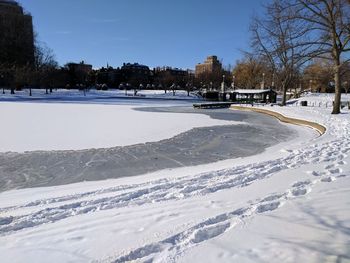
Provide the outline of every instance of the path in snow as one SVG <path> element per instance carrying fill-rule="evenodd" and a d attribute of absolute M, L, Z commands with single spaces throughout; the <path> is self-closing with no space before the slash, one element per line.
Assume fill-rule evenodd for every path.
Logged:
<path fill-rule="evenodd" d="M 190 177 L 160 179 L 147 183 L 115 187 L 73 195 L 34 201 L 22 206 L 0 208 L 0 213 L 5 213 L 9 216 L 0 218 L 0 234 L 3 235 L 48 223 L 52 223 L 66 218 L 92 212 L 129 206 L 139 206 L 148 203 L 153 203 L 190 198 L 190 197 L 207 195 L 219 191 L 246 186 L 269 177 L 283 170 L 295 168 L 308 164 L 325 164 L 325 172 L 310 171 L 310 175 L 314 176 L 316 181 L 329 182 L 349 175 L 350 171 L 343 171 L 341 167 L 345 164 L 344 159 L 350 151 L 350 140 L 346 138 L 341 138 L 322 144 L 316 144 L 305 149 L 292 151 L 288 156 L 274 160 L 248 165 L 242 165 L 234 168 L 222 170 L 216 172 L 204 173 Z M 305 187 L 311 183 L 296 183 L 290 190 L 292 196 L 305 195 L 309 189 Z M 274 200 L 268 204 L 255 204 L 256 211 L 262 211 L 276 208 L 281 204 Z M 12 212 L 26 207 L 36 208 L 31 213 L 11 217 Z M 287 195 L 283 194 L 279 198 Z"/>
<path fill-rule="evenodd" d="M 149 244 L 135 249 L 125 255 L 121 256 L 114 261 L 116 263 L 136 260 L 141 259 L 146 262 L 151 262 L 156 259 L 161 259 L 165 262 L 176 262 L 179 257 L 187 250 L 200 243 L 216 237 L 239 224 L 247 218 L 255 215 L 275 210 L 282 206 L 286 202 L 305 195 L 311 192 L 313 185 L 324 182 L 331 182 L 346 176 L 350 176 L 350 171 L 342 171 L 341 166 L 346 163 L 342 160 L 350 150 L 349 142 L 339 155 L 327 154 L 322 155 L 320 159 L 313 159 L 317 162 L 335 162 L 337 164 L 325 165 L 325 171 L 320 173 L 316 171 L 308 172 L 312 175 L 320 178 L 302 181 L 298 181 L 291 185 L 291 187 L 282 193 L 274 193 L 263 198 L 247 206 L 214 216 L 182 232 L 176 234 L 158 242 Z M 295 168 L 297 167 L 290 163 L 286 165 Z M 247 185 L 244 182 L 241 186 Z"/>

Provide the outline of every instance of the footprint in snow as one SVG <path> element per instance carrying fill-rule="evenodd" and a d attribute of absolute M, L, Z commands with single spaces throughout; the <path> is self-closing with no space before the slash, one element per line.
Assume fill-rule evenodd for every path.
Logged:
<path fill-rule="evenodd" d="M 12 223 L 13 219 L 15 218 L 11 216 L 9 217 L 3 217 L 1 218 L 0 216 L 0 225 L 7 225 L 11 223 Z"/>
<path fill-rule="evenodd" d="M 307 181 L 300 181 L 293 184 L 292 187 L 300 187 L 308 185 L 312 184 L 311 183 L 311 181 L 309 180 L 305 180 Z"/>
<path fill-rule="evenodd" d="M 338 178 L 347 177 L 349 175 L 345 174 L 341 174 L 337 176 Z"/>
<path fill-rule="evenodd" d="M 265 202 L 272 201 L 279 199 L 285 196 L 285 194 L 274 194 L 269 196 L 268 196 L 261 200 L 261 202 Z"/>
<path fill-rule="evenodd" d="M 327 177 L 323 178 L 322 177 L 321 182 L 331 182 L 336 180 L 336 178 L 332 176 Z"/>
<path fill-rule="evenodd" d="M 283 204 L 279 201 L 275 201 L 277 202 L 274 202 L 266 204 L 259 204 L 261 205 L 257 206 L 256 211 L 258 213 L 262 213 L 275 210 L 276 209 L 278 208 Z"/>
<path fill-rule="evenodd" d="M 221 224 L 213 226 L 208 227 L 203 229 L 199 229 L 194 235 L 194 237 L 190 240 L 194 243 L 199 243 L 210 239 L 220 235 L 223 233 L 231 226 L 230 223 L 224 223 L 226 224 Z"/>
<path fill-rule="evenodd" d="M 309 188 L 298 188 L 296 189 L 292 189 L 291 193 L 294 197 L 301 196 L 305 195 L 311 191 L 311 189 Z"/>
<path fill-rule="evenodd" d="M 254 208 L 253 207 L 249 207 L 247 208 L 241 208 L 237 209 L 229 214 L 230 215 L 236 216 L 247 217 L 252 215 L 254 211 Z"/>
<path fill-rule="evenodd" d="M 329 174 L 333 174 L 331 175 L 337 174 L 342 172 L 343 171 L 339 168 L 334 168 L 336 169 L 332 169 L 328 170 Z"/>
<path fill-rule="evenodd" d="M 314 176 L 318 177 L 323 175 L 323 173 L 318 171 L 310 171 L 312 172 L 307 172 Z"/>
<path fill-rule="evenodd" d="M 325 169 L 329 170 L 327 169 L 331 169 L 335 167 L 335 164 L 329 164 L 331 165 L 327 165 L 326 164 Z"/>

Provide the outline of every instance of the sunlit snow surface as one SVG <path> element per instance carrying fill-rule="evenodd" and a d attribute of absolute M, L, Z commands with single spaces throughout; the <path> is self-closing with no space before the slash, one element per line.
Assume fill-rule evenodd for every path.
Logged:
<path fill-rule="evenodd" d="M 55 147 L 86 148 L 90 143 L 98 145 L 100 138 L 105 139 L 104 143 L 112 147 L 80 150 L 40 151 L 30 151 L 23 153 L 0 153 L 0 191 L 18 188 L 59 185 L 85 181 L 99 180 L 144 174 L 164 169 L 191 166 L 215 162 L 240 157 L 244 157 L 262 152 L 266 148 L 291 139 L 297 135 L 295 131 L 281 124 L 275 119 L 254 113 L 242 112 L 233 112 L 228 109 L 218 109 L 213 111 L 193 109 L 190 103 L 186 106 L 166 107 L 141 107 L 134 108 L 129 106 L 72 104 L 31 104 L 15 103 L 0 105 L 0 109 L 10 106 L 13 118 L 8 118 L 4 130 L 8 135 L 3 137 L 3 144 L 12 149 L 16 148 L 31 147 L 35 149 L 43 147 L 48 150 Z M 41 113 L 37 109 L 55 117 L 46 119 L 43 124 L 41 117 L 37 119 L 37 125 L 20 128 L 31 115 L 37 116 Z M 40 132 L 32 131 L 39 126 L 49 127 L 50 133 L 42 128 Z M 12 126 L 11 119 L 23 119 Z M 74 121 L 76 115 L 84 121 Z M 83 126 L 90 126 L 90 129 L 84 129 Z M 62 125 L 63 129 L 54 130 Z M 20 134 L 25 129 L 27 134 Z M 13 136 L 14 140 L 5 139 Z"/>
<path fill-rule="evenodd" d="M 222 161 L 217 163 L 162 171 L 142 176 L 58 186 L 10 191 L 0 194 L 0 253 L 2 262 L 46 262 L 49 257 L 51 262 L 86 262 L 92 261 L 115 262 L 135 261 L 176 262 L 349 262 L 350 230 L 349 194 L 350 190 L 350 115 L 349 110 L 343 110 L 343 114 L 335 116 L 330 114 L 331 109 L 323 107 L 300 107 L 291 105 L 285 108 L 275 107 L 268 108 L 292 117 L 297 117 L 319 122 L 327 127 L 327 133 L 320 138 L 306 128 L 296 128 L 299 137 L 289 142 L 272 147 L 257 155 L 239 159 Z M 314 97 L 310 95 L 306 98 L 311 102 Z"/>

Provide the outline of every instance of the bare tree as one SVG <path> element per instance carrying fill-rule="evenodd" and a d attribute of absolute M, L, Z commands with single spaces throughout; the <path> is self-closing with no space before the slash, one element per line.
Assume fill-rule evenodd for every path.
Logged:
<path fill-rule="evenodd" d="M 345 53 L 350 51 L 350 0 L 294 0 L 289 2 L 290 9 L 294 11 L 287 21 L 301 21 L 308 24 L 309 32 L 309 44 L 312 44 L 313 49 L 309 56 L 314 57 L 329 59 L 333 62 L 333 69 L 335 88 L 335 95 L 332 114 L 336 114 L 340 113 L 341 95 L 341 67 L 346 62 Z"/>
<path fill-rule="evenodd" d="M 274 0 L 272 3 L 266 6 L 266 14 L 264 18 L 258 17 L 254 18 L 251 26 L 252 38 L 252 45 L 254 50 L 268 61 L 273 72 L 273 74 L 279 81 L 283 92 L 282 105 L 286 105 L 287 95 L 287 91 L 292 88 L 295 83 L 301 68 L 308 60 L 307 54 L 310 50 L 310 44 L 306 40 L 309 29 L 306 23 L 298 20 L 286 19 L 292 16 L 292 10 L 289 6 L 288 1 L 279 0 Z"/>
<path fill-rule="evenodd" d="M 350 60 L 349 62 L 343 63 L 341 69 L 342 88 L 342 90 L 344 90 L 346 94 L 348 94 L 350 90 Z"/>
<path fill-rule="evenodd" d="M 264 63 L 264 61 L 260 58 L 248 53 L 245 53 L 245 58 L 237 62 L 232 72 L 235 77 L 235 86 L 243 88 L 259 88 L 263 78 L 263 74 L 267 75 L 265 79 L 267 83 L 272 83 L 273 74 L 272 70 L 268 65 L 268 63 Z"/>
<path fill-rule="evenodd" d="M 196 77 L 196 81 L 197 83 L 201 83 L 204 86 L 217 89 L 219 88 L 223 79 L 223 75 L 225 75 L 225 71 L 222 69 L 217 68 L 211 72 L 204 72 L 200 74 Z"/>
<path fill-rule="evenodd" d="M 40 70 L 41 68 L 49 66 L 54 67 L 58 67 L 58 64 L 55 58 L 55 56 L 52 49 L 49 48 L 45 43 L 41 43 L 37 42 L 35 46 L 34 59 L 34 66 L 36 70 Z"/>
<path fill-rule="evenodd" d="M 304 85 L 313 92 L 317 91 L 318 92 L 327 92 L 330 86 L 331 81 L 332 83 L 332 79 L 333 73 L 332 66 L 329 61 L 330 60 L 318 59 L 314 59 L 313 62 L 306 66 L 303 72 L 303 77 Z"/>
<path fill-rule="evenodd" d="M 34 69 L 38 79 L 37 80 L 37 84 L 43 87 L 45 87 L 46 91 L 46 94 L 48 94 L 48 90 L 49 88 L 51 93 L 52 92 L 52 88 L 54 84 L 55 78 L 58 68 L 58 64 L 55 59 L 55 56 L 52 50 L 45 45 L 47 44 L 41 43 L 36 43 L 35 47 L 34 58 Z"/>

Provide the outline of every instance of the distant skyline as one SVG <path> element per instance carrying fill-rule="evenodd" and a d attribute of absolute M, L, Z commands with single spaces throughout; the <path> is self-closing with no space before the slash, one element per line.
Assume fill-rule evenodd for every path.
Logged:
<path fill-rule="evenodd" d="M 151 67 L 162 66 L 169 66 L 193 70 L 196 64 L 204 61 L 207 56 L 214 55 L 223 60 L 223 65 L 233 64 L 242 57 L 241 50 L 248 50 L 250 37 L 249 28 L 250 20 L 253 15 L 261 13 L 263 0 L 234 1 L 228 0 L 205 1 L 201 0 L 99 0 L 62 0 L 58 1 L 50 0 L 19 0 L 26 11 L 32 14 L 34 27 L 40 41 L 44 42 L 53 50 L 60 65 L 70 62 L 79 62 L 83 60 L 96 68 L 108 65 L 118 67 L 127 62 L 144 64 Z"/>

